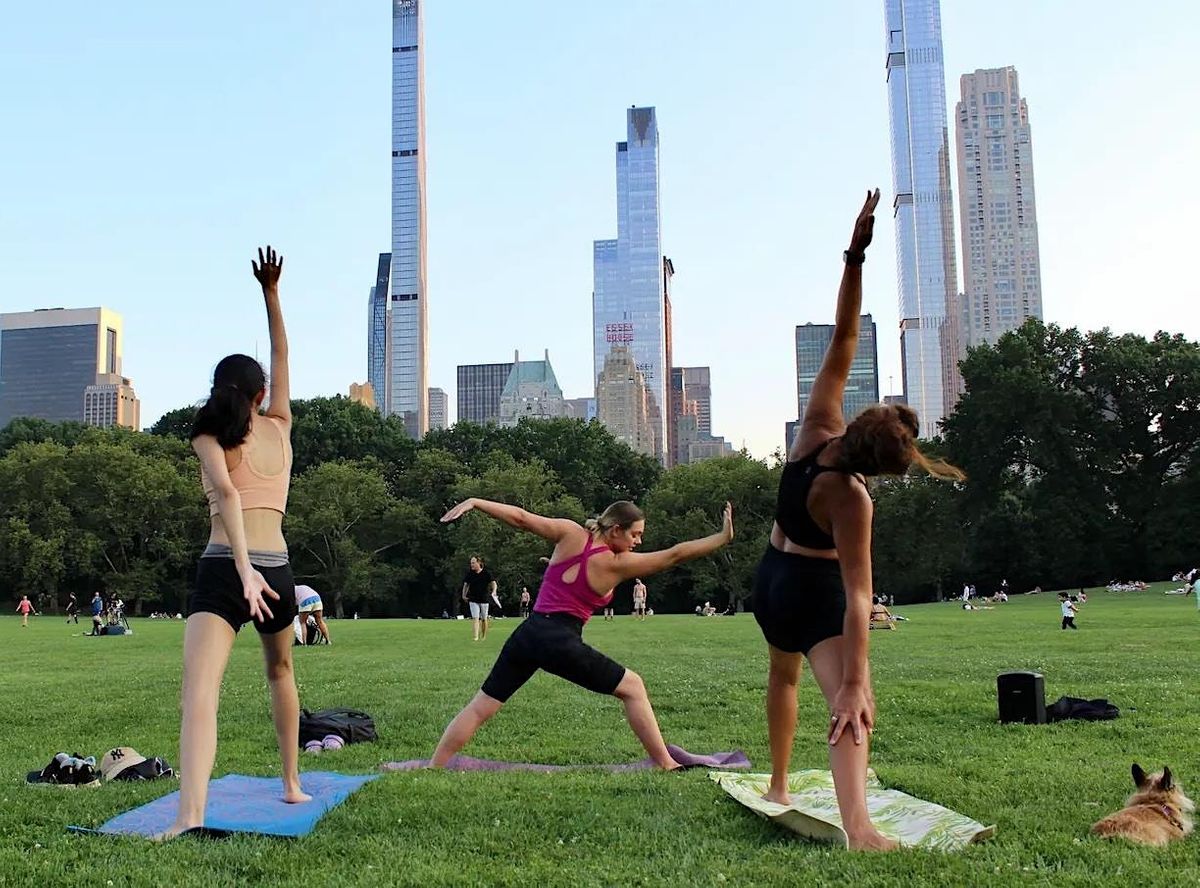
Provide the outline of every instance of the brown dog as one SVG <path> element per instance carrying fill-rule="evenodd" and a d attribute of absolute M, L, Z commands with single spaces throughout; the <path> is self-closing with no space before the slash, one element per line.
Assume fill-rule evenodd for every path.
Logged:
<path fill-rule="evenodd" d="M 1161 773 L 1148 776 L 1136 762 L 1132 767 L 1132 776 L 1137 789 L 1127 800 L 1126 807 L 1097 822 L 1092 828 L 1093 834 L 1108 837 L 1121 837 L 1140 844 L 1163 846 L 1173 840 L 1182 838 L 1193 831 L 1193 823 L 1190 815 L 1194 808 L 1193 803 L 1173 780 L 1169 768 L 1165 767 Z"/>

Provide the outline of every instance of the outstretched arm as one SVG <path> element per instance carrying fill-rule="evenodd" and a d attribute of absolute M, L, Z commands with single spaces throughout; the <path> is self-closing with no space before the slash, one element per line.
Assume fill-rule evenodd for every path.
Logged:
<path fill-rule="evenodd" d="M 731 542 L 734 537 L 734 530 L 731 504 L 726 502 L 723 514 L 723 525 L 721 530 L 709 536 L 680 543 L 662 551 L 647 553 L 626 552 L 617 554 L 613 557 L 610 569 L 614 574 L 611 579 L 612 585 L 642 576 L 652 575 L 686 562 L 708 555 Z M 605 584 L 610 579 L 605 577 Z"/>
<path fill-rule="evenodd" d="M 451 523 L 472 510 L 478 510 L 517 529 L 533 533 L 545 539 L 556 543 L 564 536 L 573 530 L 580 529 L 578 524 L 567 519 L 549 518 L 529 512 L 519 507 L 477 498 L 471 498 L 458 504 L 448 511 L 441 519 L 442 523 Z"/>
<path fill-rule="evenodd" d="M 881 195 L 877 189 L 869 193 L 856 220 L 838 294 L 834 334 L 814 383 L 803 419 L 802 429 L 826 431 L 835 435 L 843 432 L 845 424 L 842 407 L 845 386 L 858 343 L 862 295 L 862 264 L 873 235 L 874 211 Z M 789 459 L 800 459 L 800 435 L 792 444 Z"/>
<path fill-rule="evenodd" d="M 260 248 L 258 252 L 259 259 L 256 264 L 252 259 L 252 267 L 255 277 L 261 284 L 267 312 L 271 349 L 270 384 L 269 402 L 266 414 L 287 423 L 291 423 L 290 398 L 290 383 L 288 361 L 288 343 L 279 299 L 278 282 L 281 274 L 283 258 L 268 245 L 265 252 Z"/>

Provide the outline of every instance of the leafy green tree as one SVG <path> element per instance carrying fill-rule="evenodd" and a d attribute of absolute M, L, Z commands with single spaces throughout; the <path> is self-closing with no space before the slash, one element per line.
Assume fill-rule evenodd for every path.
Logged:
<path fill-rule="evenodd" d="M 295 475 L 301 475 L 314 466 L 333 460 L 361 460 L 372 456 L 384 463 L 408 462 L 412 457 L 417 445 L 408 438 L 402 421 L 396 417 L 384 417 L 375 410 L 341 396 L 292 401 L 293 424 L 292 439 Z"/>
<path fill-rule="evenodd" d="M 20 444 L 48 441 L 70 446 L 79 441 L 88 430 L 84 424 L 77 422 L 52 422 L 44 419 L 27 417 L 18 417 L 10 422 L 0 433 L 0 456 Z"/>
<path fill-rule="evenodd" d="M 403 608 L 408 588 L 419 574 L 416 565 L 405 561 L 387 562 L 380 557 L 384 552 L 433 534 L 433 523 L 415 504 L 398 501 L 391 495 L 378 463 L 325 462 L 296 479 L 292 487 L 286 532 L 298 579 L 307 580 L 331 601 L 333 613 L 342 618 L 347 606 L 366 608 L 373 605 L 392 611 Z"/>
<path fill-rule="evenodd" d="M 689 562 L 646 582 L 650 607 L 673 611 L 690 610 L 697 603 L 710 600 L 716 607 L 750 596 L 755 568 L 766 546 L 773 520 L 780 470 L 740 453 L 728 457 L 677 467 L 666 472 L 646 499 L 645 549 L 658 550 L 686 540 L 708 535 L 720 528 L 722 510 L 727 500 L 733 504 L 735 532 L 734 542 L 711 557 Z"/>
<path fill-rule="evenodd" d="M 159 418 L 149 429 L 150 433 L 155 436 L 175 438 L 184 441 L 189 441 L 194 420 L 198 405 L 190 405 L 169 411 Z"/>
<path fill-rule="evenodd" d="M 511 612 L 522 587 L 536 591 L 545 568 L 540 558 L 549 556 L 554 547 L 533 534 L 517 531 L 500 522 L 477 513 L 470 513 L 463 520 L 443 529 L 452 547 L 443 564 L 446 587 L 443 592 L 451 614 L 456 607 L 469 557 L 479 555 L 495 577 L 502 603 Z M 496 453 L 492 465 L 478 477 L 461 480 L 455 491 L 455 501 L 476 497 L 504 502 L 538 514 L 583 522 L 586 512 L 577 498 L 568 494 L 548 467 L 538 459 L 518 462 L 506 454 Z"/>

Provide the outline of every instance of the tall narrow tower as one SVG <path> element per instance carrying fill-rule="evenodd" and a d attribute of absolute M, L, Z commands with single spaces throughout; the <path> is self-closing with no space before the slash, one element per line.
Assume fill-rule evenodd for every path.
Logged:
<path fill-rule="evenodd" d="M 598 417 L 616 436 L 641 442 L 645 451 L 669 466 L 667 423 L 670 417 L 667 311 L 671 266 L 663 260 L 659 179 L 659 135 L 654 107 L 634 107 L 627 110 L 627 139 L 616 144 L 617 239 L 594 241 L 594 285 L 593 296 L 594 372 L 598 385 L 607 365 L 610 377 L 615 368 L 629 367 L 645 389 L 649 439 L 626 427 L 632 414 L 628 411 L 606 416 L 606 405 L 618 402 L 597 396 Z"/>
<path fill-rule="evenodd" d="M 906 402 L 917 411 L 923 436 L 934 436 L 942 419 L 952 410 L 962 387 L 957 365 L 960 351 L 957 275 L 939 0 L 885 0 L 887 39 L 887 79 L 890 119 L 903 380 Z"/>
<path fill-rule="evenodd" d="M 390 289 L 388 311 L 386 393 L 376 392 L 383 414 L 402 416 L 410 437 L 421 438 L 428 429 L 428 344 L 426 285 L 426 221 L 423 39 L 420 0 L 392 0 L 393 14 L 392 69 L 392 221 Z"/>

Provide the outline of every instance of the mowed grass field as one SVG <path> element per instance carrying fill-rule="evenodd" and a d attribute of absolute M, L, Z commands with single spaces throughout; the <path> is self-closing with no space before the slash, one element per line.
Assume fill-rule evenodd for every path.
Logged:
<path fill-rule="evenodd" d="M 0 727 L 0 885 L 836 885 L 1200 885 L 1200 836 L 1157 851 L 1090 838 L 1089 824 L 1124 803 L 1132 760 L 1154 769 L 1167 762 L 1192 795 L 1200 798 L 1199 617 L 1194 600 L 1164 595 L 1158 585 L 1144 593 L 1094 593 L 1078 617 L 1079 632 L 1062 632 L 1054 594 L 1018 598 L 993 610 L 968 613 L 951 604 L 898 608 L 912 622 L 870 634 L 878 711 L 872 763 L 885 784 L 948 806 L 1000 829 L 995 838 L 955 856 L 909 851 L 886 856 L 854 854 L 801 840 L 752 815 L 723 794 L 703 773 L 401 773 L 371 783 L 330 814 L 304 839 L 183 840 L 160 846 L 141 840 L 67 834 L 67 824 L 92 826 L 170 790 L 170 784 L 114 784 L 91 790 L 26 787 L 23 776 L 61 750 L 96 755 L 121 744 L 177 762 L 182 623 L 136 620 L 132 637 L 90 639 L 53 617 L 0 620 L 0 667 L 6 703 Z M 445 724 L 475 691 L 516 619 L 498 620 L 485 643 L 471 643 L 469 623 L 441 621 L 333 621 L 334 646 L 295 650 L 302 705 L 360 707 L 375 715 L 381 741 L 302 760 L 302 768 L 373 773 L 383 761 L 428 756 Z M 752 615 L 728 618 L 669 616 L 590 623 L 587 640 L 645 676 L 667 740 L 701 752 L 743 748 L 759 770 L 769 770 L 763 702 L 767 654 Z M 554 763 L 619 763 L 643 756 L 616 703 L 539 674 L 464 751 L 479 757 Z M 257 639 L 250 628 L 238 640 L 224 684 L 216 774 L 275 775 L 277 760 Z M 994 677 L 1011 668 L 1043 672 L 1049 702 L 1061 695 L 1109 697 L 1123 710 L 1117 721 L 1033 726 L 998 725 Z M 811 679 L 805 679 L 794 767 L 826 767 L 826 710 Z"/>

